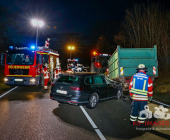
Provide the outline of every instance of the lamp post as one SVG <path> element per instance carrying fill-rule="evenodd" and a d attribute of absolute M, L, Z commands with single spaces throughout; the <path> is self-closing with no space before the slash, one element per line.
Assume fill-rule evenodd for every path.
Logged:
<path fill-rule="evenodd" d="M 38 39 L 38 29 L 44 26 L 44 22 L 42 20 L 36 19 L 32 19 L 34 20 L 31 20 L 32 25 L 37 28 L 36 31 L 37 29 L 36 34 L 36 47 L 37 49 Z"/>
<path fill-rule="evenodd" d="M 68 48 L 70 51 L 70 60 L 71 58 L 71 51 L 75 49 L 75 47 L 73 46 L 68 46 Z"/>

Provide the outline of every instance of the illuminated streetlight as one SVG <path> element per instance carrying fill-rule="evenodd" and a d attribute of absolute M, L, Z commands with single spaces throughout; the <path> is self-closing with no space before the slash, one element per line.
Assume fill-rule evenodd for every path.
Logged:
<path fill-rule="evenodd" d="M 44 22 L 41 20 L 36 19 L 32 19 L 31 22 L 33 26 L 37 28 L 36 39 L 36 47 L 37 49 L 38 37 L 38 28 L 40 28 L 44 26 Z"/>
<path fill-rule="evenodd" d="M 68 48 L 70 51 L 70 60 L 71 58 L 71 51 L 75 49 L 75 47 L 73 46 L 68 46 Z"/>

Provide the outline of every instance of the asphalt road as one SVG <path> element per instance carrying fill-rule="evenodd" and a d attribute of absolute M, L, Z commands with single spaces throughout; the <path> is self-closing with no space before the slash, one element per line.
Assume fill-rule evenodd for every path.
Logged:
<path fill-rule="evenodd" d="M 17 88 L 0 98 L 0 140 L 69 140 L 101 140 L 100 135 L 104 139 L 110 140 L 121 139 L 146 139 L 151 140 L 170 139 L 170 124 L 167 126 L 156 126 L 158 125 L 139 127 L 131 126 L 129 122 L 130 106 L 130 101 L 122 101 L 114 99 L 106 101 L 100 102 L 95 109 L 87 109 L 85 105 L 83 107 L 96 126 L 96 128 L 93 127 L 83 112 L 80 106 L 69 105 L 65 104 L 60 104 L 56 101 L 50 99 L 49 94 L 50 90 L 40 90 L 35 87 L 17 87 Z M 154 107 L 159 105 L 149 103 L 149 107 L 151 111 L 154 111 Z M 156 120 L 155 117 L 148 121 L 170 121 L 170 120 Z M 96 133 L 98 129 L 101 133 Z M 5 93 L 0 93 L 1 96 Z M 160 130 L 165 129 L 167 130 Z"/>

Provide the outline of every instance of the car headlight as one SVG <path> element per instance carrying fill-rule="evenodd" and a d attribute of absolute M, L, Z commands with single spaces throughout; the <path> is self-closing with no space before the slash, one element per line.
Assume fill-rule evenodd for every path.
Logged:
<path fill-rule="evenodd" d="M 33 82 L 33 84 L 36 80 L 37 79 L 33 78 L 29 80 L 31 81 L 29 82 Z"/>
<path fill-rule="evenodd" d="M 8 78 L 4 78 L 4 81 L 7 82 L 8 80 Z"/>

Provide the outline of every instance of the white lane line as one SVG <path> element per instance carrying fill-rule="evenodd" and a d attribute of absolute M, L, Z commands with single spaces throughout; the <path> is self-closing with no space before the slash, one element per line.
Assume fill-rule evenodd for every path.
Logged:
<path fill-rule="evenodd" d="M 96 133 L 97 133 L 101 140 L 106 140 L 106 139 L 103 135 L 99 129 L 95 129 Z"/>
<path fill-rule="evenodd" d="M 168 107 L 170 107 L 170 105 L 164 103 L 154 100 L 151 101 L 164 105 Z"/>
<path fill-rule="evenodd" d="M 106 138 L 104 136 L 95 124 L 88 114 L 83 107 L 84 106 L 80 106 L 81 109 L 88 120 L 92 126 L 93 127 L 100 138 L 102 140 L 106 140 Z"/>
<path fill-rule="evenodd" d="M 18 87 L 17 85 L 15 88 L 13 88 L 2 95 L 0 97 L 1 98 L 5 95 L 7 94 Z"/>

